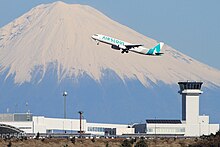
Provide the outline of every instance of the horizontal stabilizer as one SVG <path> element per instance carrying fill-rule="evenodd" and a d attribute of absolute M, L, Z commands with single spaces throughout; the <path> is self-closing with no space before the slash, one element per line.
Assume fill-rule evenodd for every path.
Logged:
<path fill-rule="evenodd" d="M 165 53 L 163 53 L 155 53 L 155 55 L 161 55 Z"/>

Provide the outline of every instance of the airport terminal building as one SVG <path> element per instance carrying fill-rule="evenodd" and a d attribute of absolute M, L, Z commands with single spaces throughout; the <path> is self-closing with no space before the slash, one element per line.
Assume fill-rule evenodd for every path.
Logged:
<path fill-rule="evenodd" d="M 202 82 L 192 82 L 189 81 L 185 82 L 180 82 L 178 83 L 180 87 L 179 93 L 182 95 L 182 120 L 169 120 L 151 119 L 147 119 L 145 124 L 136 124 L 133 126 L 135 129 L 135 133 L 145 133 L 151 135 L 159 135 L 184 136 L 195 136 L 208 135 L 212 133 L 215 134 L 218 130 L 219 132 L 219 124 L 210 124 L 209 121 L 209 116 L 204 115 L 200 116 L 199 113 L 199 95 L 203 93 L 202 89 L 201 91 Z"/>
<path fill-rule="evenodd" d="M 219 124 L 209 124 L 209 116 L 202 115 L 201 117 L 199 114 L 199 95 L 203 93 L 202 89 L 201 91 L 202 82 L 188 82 L 179 82 L 180 90 L 179 92 L 182 96 L 182 120 L 177 120 L 147 119 L 145 123 L 141 124 L 128 125 L 126 124 L 117 124 L 95 123 L 90 123 L 83 119 L 69 119 L 53 118 L 49 118 L 42 116 L 34 116 L 30 113 L 16 114 L 0 114 L 0 135 L 6 132 L 12 132 L 35 133 L 44 133 L 48 134 L 55 133 L 66 133 L 73 134 L 81 131 L 84 133 L 95 135 L 121 135 L 125 134 L 136 135 L 140 134 L 145 136 L 149 135 L 150 136 L 154 135 L 161 136 L 182 136 L 195 137 L 203 135 L 215 134 L 219 129 Z"/>
<path fill-rule="evenodd" d="M 0 114 L 0 124 L 6 124 L 10 126 L 12 126 L 25 132 L 26 133 L 48 133 L 46 134 L 55 133 L 62 133 L 75 134 L 79 132 L 80 132 L 80 125 L 81 123 L 81 130 L 83 133 L 97 135 L 116 135 L 129 134 L 133 134 L 135 129 L 128 125 L 118 124 L 112 124 L 94 123 L 90 123 L 88 122 L 84 119 L 82 119 L 80 123 L 80 119 L 73 119 L 49 118 L 42 116 L 34 116 L 31 114 L 27 113 L 25 114 Z"/>

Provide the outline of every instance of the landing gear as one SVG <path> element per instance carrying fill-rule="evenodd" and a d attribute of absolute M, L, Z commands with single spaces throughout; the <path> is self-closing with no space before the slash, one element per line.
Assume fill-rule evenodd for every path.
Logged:
<path fill-rule="evenodd" d="M 121 53 L 123 54 L 124 53 L 128 53 L 130 51 L 126 50 L 122 50 Z"/>
<path fill-rule="evenodd" d="M 96 44 L 99 45 L 99 41 L 96 41 Z"/>

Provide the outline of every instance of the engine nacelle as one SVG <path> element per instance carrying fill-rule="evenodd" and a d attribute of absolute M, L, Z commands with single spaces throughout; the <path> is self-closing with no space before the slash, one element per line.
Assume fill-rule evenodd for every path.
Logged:
<path fill-rule="evenodd" d="M 122 45 L 116 46 L 117 45 L 112 45 L 111 48 L 117 50 L 124 49 L 122 50 L 126 49 L 126 47 Z"/>
<path fill-rule="evenodd" d="M 116 50 L 120 50 L 120 47 L 115 45 L 112 45 L 111 48 Z"/>

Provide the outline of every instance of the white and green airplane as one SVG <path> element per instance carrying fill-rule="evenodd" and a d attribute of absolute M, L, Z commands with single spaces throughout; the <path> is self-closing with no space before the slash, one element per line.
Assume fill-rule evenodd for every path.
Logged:
<path fill-rule="evenodd" d="M 141 54 L 147 55 L 158 56 L 162 54 L 164 54 L 160 52 L 164 44 L 165 43 L 161 42 L 154 47 L 149 49 L 142 46 L 144 45 L 140 44 L 134 44 L 130 43 L 117 39 L 107 36 L 99 34 L 94 34 L 92 37 L 97 43 L 98 46 L 100 41 L 101 42 L 111 45 L 111 48 L 117 50 L 122 50 L 121 53 L 128 53 L 130 51 Z"/>

